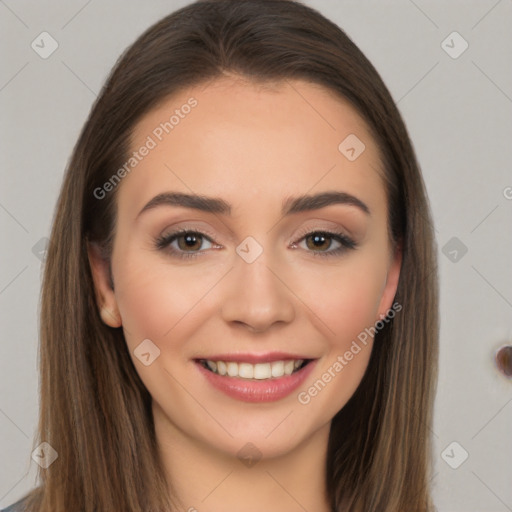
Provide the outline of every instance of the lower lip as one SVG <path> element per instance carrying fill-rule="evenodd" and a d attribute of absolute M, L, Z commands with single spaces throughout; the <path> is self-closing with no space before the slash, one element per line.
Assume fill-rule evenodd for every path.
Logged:
<path fill-rule="evenodd" d="M 285 398 L 298 388 L 311 373 L 317 360 L 313 360 L 302 369 L 292 374 L 277 378 L 267 379 L 259 381 L 219 375 L 210 371 L 203 367 L 201 363 L 196 362 L 197 367 L 211 385 L 232 398 L 247 402 L 270 402 L 279 400 Z"/>

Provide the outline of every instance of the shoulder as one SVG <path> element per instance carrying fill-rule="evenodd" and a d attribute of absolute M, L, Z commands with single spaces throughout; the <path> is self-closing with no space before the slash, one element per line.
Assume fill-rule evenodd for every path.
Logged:
<path fill-rule="evenodd" d="M 25 498 L 22 499 L 4 509 L 0 510 L 0 512 L 26 512 L 24 506 L 23 508 L 23 504 L 25 500 Z"/>

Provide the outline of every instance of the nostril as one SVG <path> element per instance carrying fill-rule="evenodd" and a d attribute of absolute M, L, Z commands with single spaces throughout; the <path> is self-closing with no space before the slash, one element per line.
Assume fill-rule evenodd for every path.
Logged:
<path fill-rule="evenodd" d="M 500 348 L 496 353 L 495 357 L 497 366 L 501 373 L 508 377 L 512 377 L 512 345 L 507 345 Z"/>

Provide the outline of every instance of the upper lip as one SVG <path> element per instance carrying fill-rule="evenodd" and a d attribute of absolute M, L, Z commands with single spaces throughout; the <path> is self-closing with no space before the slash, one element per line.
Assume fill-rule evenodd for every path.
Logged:
<path fill-rule="evenodd" d="M 195 358 L 198 360 L 222 361 L 225 362 L 244 362 L 253 364 L 262 363 L 268 363 L 276 361 L 297 360 L 303 360 L 314 359 L 303 355 L 299 355 L 282 352 L 272 352 L 270 353 L 242 353 L 220 354 L 205 357 Z"/>

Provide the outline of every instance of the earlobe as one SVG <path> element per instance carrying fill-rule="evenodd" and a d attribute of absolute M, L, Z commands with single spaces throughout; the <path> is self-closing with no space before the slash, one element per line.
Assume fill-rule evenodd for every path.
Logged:
<path fill-rule="evenodd" d="M 117 310 L 112 311 L 106 307 L 101 307 L 100 311 L 100 315 L 104 323 L 112 327 L 120 327 L 122 324 L 120 316 Z"/>
<path fill-rule="evenodd" d="M 402 249 L 400 244 L 395 251 L 393 259 L 388 269 L 386 280 L 380 302 L 378 312 L 378 316 L 377 320 L 384 318 L 388 313 L 392 306 L 393 300 L 397 291 L 401 268 L 402 260 Z"/>
<path fill-rule="evenodd" d="M 117 305 L 117 303 L 112 285 L 109 261 L 102 256 L 100 247 L 97 244 L 88 242 L 87 245 L 88 257 L 94 284 L 96 297 L 96 302 L 102 319 L 105 324 L 115 328 L 120 327 L 123 323 Z"/>

